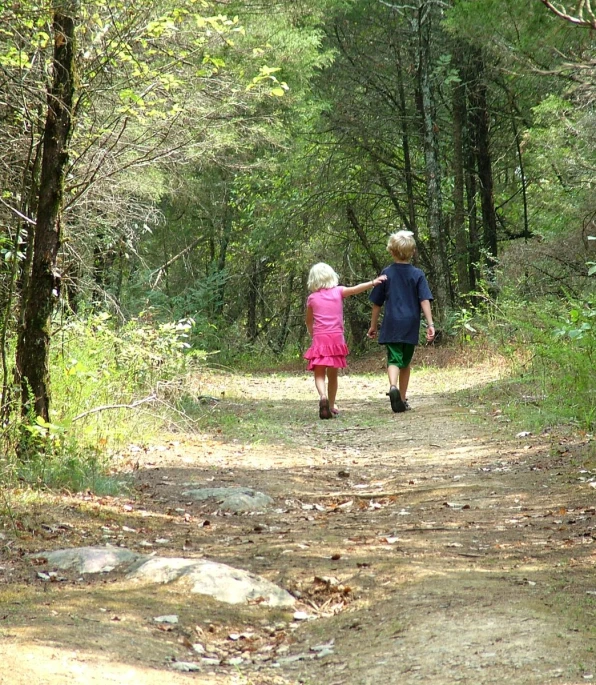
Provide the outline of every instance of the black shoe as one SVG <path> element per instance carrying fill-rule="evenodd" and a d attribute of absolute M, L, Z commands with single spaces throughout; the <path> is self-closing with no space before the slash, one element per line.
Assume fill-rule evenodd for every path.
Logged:
<path fill-rule="evenodd" d="M 404 413 L 407 409 L 406 404 L 402 401 L 399 390 L 396 386 L 391 386 L 389 393 L 387 393 L 390 399 L 392 411 L 395 413 Z"/>
<path fill-rule="evenodd" d="M 408 411 L 412 409 L 407 399 L 403 401 L 406 411 Z"/>

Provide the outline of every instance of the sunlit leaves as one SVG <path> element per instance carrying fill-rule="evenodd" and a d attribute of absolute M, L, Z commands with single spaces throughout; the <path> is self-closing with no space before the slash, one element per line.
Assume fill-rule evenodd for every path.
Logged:
<path fill-rule="evenodd" d="M 251 84 L 247 85 L 247 90 L 250 90 L 256 86 L 265 83 L 275 84 L 269 91 L 270 96 L 282 97 L 289 88 L 287 83 L 278 81 L 277 77 L 274 74 L 280 70 L 280 68 L 273 68 L 265 65 L 260 68 L 258 75 L 253 78 Z"/>

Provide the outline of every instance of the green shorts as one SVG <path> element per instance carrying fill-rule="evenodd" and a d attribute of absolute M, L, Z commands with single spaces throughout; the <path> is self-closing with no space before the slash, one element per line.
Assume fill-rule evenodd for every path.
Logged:
<path fill-rule="evenodd" d="M 415 345 L 408 343 L 386 343 L 387 353 L 387 364 L 401 368 L 406 368 L 410 365 L 415 349 Z"/>

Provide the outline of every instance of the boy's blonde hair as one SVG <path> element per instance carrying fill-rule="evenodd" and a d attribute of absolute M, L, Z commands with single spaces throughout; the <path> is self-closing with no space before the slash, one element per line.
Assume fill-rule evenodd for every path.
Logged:
<path fill-rule="evenodd" d="M 410 231 L 402 230 L 390 235 L 387 246 L 388 252 L 396 259 L 402 261 L 409 261 L 412 257 L 416 249 L 416 244 L 413 236 L 414 234 Z"/>
<path fill-rule="evenodd" d="M 339 279 L 335 271 L 327 264 L 322 262 L 314 265 L 310 270 L 307 285 L 309 291 L 314 292 L 321 289 L 327 289 L 332 288 L 338 285 Z"/>

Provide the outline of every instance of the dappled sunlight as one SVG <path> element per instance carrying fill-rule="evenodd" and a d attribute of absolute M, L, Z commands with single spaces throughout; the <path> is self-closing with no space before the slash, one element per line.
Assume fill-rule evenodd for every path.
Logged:
<path fill-rule="evenodd" d="M 207 369 L 197 377 L 192 386 L 198 397 L 212 398 L 216 403 L 225 400 L 244 399 L 292 402 L 311 398 L 314 403 L 317 397 L 314 385 L 313 375 L 307 372 L 299 373 L 259 373 L 231 374 Z M 422 395 L 451 392 L 480 387 L 501 378 L 508 373 L 508 368 L 502 358 L 497 357 L 473 366 L 450 366 L 446 368 L 418 367 L 414 361 L 410 386 L 412 392 Z M 366 398 L 384 397 L 387 390 L 387 379 L 384 365 L 381 361 L 377 373 L 356 373 L 349 370 L 340 371 L 338 400 L 361 401 Z"/>
<path fill-rule="evenodd" d="M 114 645 L 109 645 L 110 649 L 103 654 L 77 648 L 61 647 L 48 636 L 49 646 L 38 645 L 39 638 L 29 634 L 33 632 L 21 628 L 12 637 L 12 644 L 4 641 L 0 648 L 0 676 L 10 673 L 9 685 L 26 685 L 39 684 L 47 682 L 80 685 L 106 685 L 110 683 L 135 683 L 135 685 L 162 685 L 166 680 L 173 685 L 181 685 L 191 682 L 190 677 L 175 673 L 166 668 L 158 669 L 154 666 L 144 666 L 138 663 L 130 664 L 114 658 Z M 224 677 L 206 674 L 193 674 L 192 682 L 201 685 L 235 685 L 241 681 L 235 676 Z"/>
<path fill-rule="evenodd" d="M 578 608 L 591 588 L 594 563 L 591 496 L 593 489 L 586 481 L 556 477 L 568 467 L 548 435 L 517 434 L 494 406 L 458 407 L 452 395 L 466 380 L 466 374 L 444 373 L 454 383 L 447 392 L 437 388 L 427 368 L 412 379 L 412 411 L 394 415 L 384 392 L 384 376 L 348 375 L 340 379 L 339 418 L 320 421 L 311 378 L 305 375 L 229 376 L 217 373 L 194 433 L 163 432 L 158 440 L 133 443 L 121 451 L 116 461 L 130 477 L 130 490 L 119 497 L 55 494 L 13 500 L 24 527 L 18 534 L 22 557 L 12 558 L 1 597 L 10 609 L 9 623 L 16 642 L 37 643 L 61 653 L 80 652 L 92 679 L 104 653 L 114 654 L 114 683 L 129 665 L 147 664 L 147 652 L 170 683 L 169 658 L 196 660 L 184 640 L 208 642 L 213 654 L 235 655 L 251 668 L 270 663 L 296 651 L 309 634 L 316 645 L 335 637 L 339 650 L 353 650 L 351 625 L 363 625 L 376 636 L 386 627 L 396 655 L 395 635 L 404 635 L 413 649 L 423 636 L 432 647 L 430 615 L 445 626 L 461 626 L 470 641 L 476 628 L 484 640 L 504 639 L 503 659 L 511 658 L 521 646 L 535 649 L 540 640 L 519 643 L 505 629 L 507 621 L 528 622 L 548 642 L 561 612 Z M 117 571 L 97 575 L 60 572 L 61 580 L 46 585 L 26 553 L 92 545 L 124 547 L 138 554 L 219 562 L 257 575 L 294 594 L 297 609 L 310 618 L 303 627 L 292 619 L 292 611 L 269 612 L 259 605 L 228 606 L 173 585 L 133 584 Z M 189 489 L 251 489 L 272 498 L 258 510 L 230 511 L 219 497 L 195 501 Z M 262 661 L 227 636 L 249 630 L 263 653 Z M 180 629 L 165 632 L 155 627 L 153 617 L 166 614 L 179 615 Z M 207 683 L 233 683 L 223 664 Z M 583 629 L 572 649 L 580 653 L 591 638 Z M 11 590 L 20 579 L 34 582 L 17 596 Z M 333 630 L 331 621 L 345 622 L 347 632 Z M 152 675 L 141 668 L 135 682 Z M 570 597 L 567 589 L 571 581 L 579 589 Z M 459 653 L 454 635 L 450 654 Z M 305 662 L 300 672 L 312 673 Z"/>

